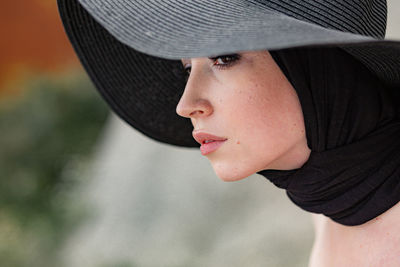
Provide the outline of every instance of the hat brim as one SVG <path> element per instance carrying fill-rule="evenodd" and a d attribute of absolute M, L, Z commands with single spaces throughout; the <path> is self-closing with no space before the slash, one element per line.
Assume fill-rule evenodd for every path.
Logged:
<path fill-rule="evenodd" d="M 191 134 L 192 128 L 190 120 L 179 117 L 174 111 L 185 86 L 185 73 L 179 59 L 209 56 L 249 50 L 273 50 L 307 46 L 339 46 L 356 57 L 386 82 L 393 84 L 400 84 L 400 42 L 379 40 L 359 35 L 328 29 L 281 14 L 268 9 L 258 9 L 250 5 L 236 11 L 235 7 L 219 5 L 220 10 L 214 10 L 215 16 L 201 19 L 202 14 L 197 14 L 196 9 L 162 6 L 146 6 L 142 4 L 134 7 L 124 6 L 123 1 L 116 1 L 115 6 L 107 8 L 93 2 L 73 0 L 58 0 L 59 10 L 67 34 L 79 58 L 98 90 L 113 110 L 125 121 L 144 134 L 158 141 L 179 146 L 198 147 Z M 139 1 L 151 5 L 151 1 Z M 166 14 L 162 18 L 154 14 Z M 191 28 L 186 24 L 191 22 Z"/>

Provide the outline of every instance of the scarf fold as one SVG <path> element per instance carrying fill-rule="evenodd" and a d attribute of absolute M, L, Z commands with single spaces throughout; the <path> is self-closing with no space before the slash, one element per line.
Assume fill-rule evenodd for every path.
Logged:
<path fill-rule="evenodd" d="M 395 205 L 400 201 L 400 107 L 400 88 L 392 88 L 384 84 L 369 71 L 366 67 L 344 51 L 337 48 L 304 48 L 276 51 L 271 51 L 271 54 L 297 92 L 303 111 L 308 146 L 311 150 L 310 158 L 301 168 L 293 170 L 265 170 L 258 172 L 277 186 L 286 190 L 288 197 L 297 205 L 303 209 L 315 213 L 321 213 L 342 225 L 360 225 L 376 217 Z"/>

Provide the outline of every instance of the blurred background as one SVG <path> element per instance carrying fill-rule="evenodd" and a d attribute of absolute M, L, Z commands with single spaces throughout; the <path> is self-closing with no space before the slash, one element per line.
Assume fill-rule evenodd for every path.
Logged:
<path fill-rule="evenodd" d="M 0 266 L 12 267 L 27 266 L 108 267 L 149 266 L 306 266 L 313 241 L 312 217 L 290 202 L 283 191 L 276 188 L 261 176 L 253 176 L 235 183 L 223 183 L 215 175 L 206 159 L 196 150 L 183 149 L 157 143 L 134 131 L 108 111 L 79 64 L 63 31 L 54 0 L 18 0 L 0 2 L 0 262 Z M 400 39 L 400 1 L 389 0 L 388 38 Z"/>

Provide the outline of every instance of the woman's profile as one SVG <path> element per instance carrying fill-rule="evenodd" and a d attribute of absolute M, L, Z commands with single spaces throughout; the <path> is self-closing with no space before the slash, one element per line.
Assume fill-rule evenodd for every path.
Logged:
<path fill-rule="evenodd" d="M 347 1 L 343 0 L 325 1 L 301 0 L 155 1 L 120 1 L 58 0 L 60 12 L 67 33 L 82 63 L 99 91 L 115 113 L 137 130 L 158 141 L 185 147 L 199 147 L 202 154 L 208 158 L 216 174 L 224 181 L 237 181 L 256 173 L 261 174 L 277 186 L 286 190 L 288 197 L 301 208 L 314 214 L 316 237 L 309 266 L 400 266 L 400 260 L 400 155 L 400 119 L 398 106 L 400 101 L 400 42 L 384 40 L 386 25 L 386 0 Z"/>

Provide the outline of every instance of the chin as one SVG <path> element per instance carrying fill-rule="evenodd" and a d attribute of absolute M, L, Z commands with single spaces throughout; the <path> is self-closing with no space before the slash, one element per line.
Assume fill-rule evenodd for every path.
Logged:
<path fill-rule="evenodd" d="M 232 182 L 241 180 L 246 178 L 255 173 L 252 172 L 248 172 L 239 170 L 234 168 L 232 169 L 227 169 L 217 165 L 215 167 L 213 164 L 213 168 L 217 176 L 222 180 L 226 182 Z"/>

